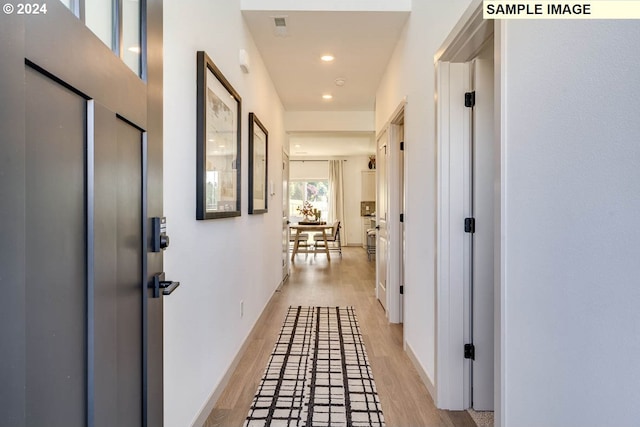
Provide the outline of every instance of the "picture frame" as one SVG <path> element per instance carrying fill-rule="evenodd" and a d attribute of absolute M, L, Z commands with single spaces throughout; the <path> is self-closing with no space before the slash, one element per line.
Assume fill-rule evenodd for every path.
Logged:
<path fill-rule="evenodd" d="M 197 103 L 196 208 L 196 219 L 203 220 L 241 216 L 241 97 L 205 52 L 197 51 Z"/>
<path fill-rule="evenodd" d="M 249 183 L 249 214 L 263 214 L 268 212 L 268 133 L 266 128 L 254 113 L 249 113 Z"/>

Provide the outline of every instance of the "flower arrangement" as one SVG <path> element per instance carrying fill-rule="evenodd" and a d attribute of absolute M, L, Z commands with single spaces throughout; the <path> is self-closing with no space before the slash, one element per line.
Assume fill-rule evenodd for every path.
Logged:
<path fill-rule="evenodd" d="M 368 168 L 371 169 L 376 169 L 376 156 L 374 155 L 370 155 L 369 158 Z"/>
<path fill-rule="evenodd" d="M 321 215 L 321 211 L 317 209 L 313 208 L 313 207 L 310 202 L 306 201 L 305 201 L 301 207 L 300 206 L 295 209 L 303 216 L 307 219 L 312 219 L 313 217 L 317 221 L 320 219 Z"/>
<path fill-rule="evenodd" d="M 310 202 L 306 201 L 305 201 L 302 206 L 297 207 L 296 209 L 302 216 L 307 217 L 311 217 L 315 216 L 315 211 L 313 207 Z"/>

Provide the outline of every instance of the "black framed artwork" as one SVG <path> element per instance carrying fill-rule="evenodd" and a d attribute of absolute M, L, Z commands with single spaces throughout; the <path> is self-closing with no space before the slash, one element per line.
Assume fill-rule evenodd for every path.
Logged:
<path fill-rule="evenodd" d="M 197 51 L 197 118 L 196 219 L 201 220 L 241 216 L 241 97 L 204 51 Z"/>
<path fill-rule="evenodd" d="M 268 212 L 267 195 L 268 159 L 268 131 L 254 113 L 249 113 L 249 198 L 249 214 L 261 214 Z"/>

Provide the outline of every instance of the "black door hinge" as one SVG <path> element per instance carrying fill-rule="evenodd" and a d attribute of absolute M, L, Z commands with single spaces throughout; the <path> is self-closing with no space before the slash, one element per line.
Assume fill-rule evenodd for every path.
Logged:
<path fill-rule="evenodd" d="M 403 223 L 404 221 L 404 215 L 402 212 L 400 215 L 400 222 Z"/>
<path fill-rule="evenodd" d="M 404 151 L 404 142 L 402 142 L 404 141 L 400 142 L 400 150 L 403 151 Z"/>
<path fill-rule="evenodd" d="M 464 223 L 464 231 L 467 233 L 475 233 L 475 218 L 465 218 Z"/>
<path fill-rule="evenodd" d="M 465 95 L 465 107 L 472 108 L 475 106 L 475 91 L 471 92 L 466 92 Z"/>
<path fill-rule="evenodd" d="M 403 295 L 404 293 L 404 287 L 402 284 L 400 287 L 400 294 Z"/>
<path fill-rule="evenodd" d="M 475 346 L 472 344 L 465 344 L 464 347 L 464 358 L 467 359 L 475 360 Z"/>

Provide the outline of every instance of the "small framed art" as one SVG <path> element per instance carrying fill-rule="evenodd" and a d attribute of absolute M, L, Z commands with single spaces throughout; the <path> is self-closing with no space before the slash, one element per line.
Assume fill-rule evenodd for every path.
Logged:
<path fill-rule="evenodd" d="M 254 113 L 249 113 L 249 198 L 249 214 L 262 214 L 268 211 L 267 201 L 268 153 L 268 131 Z"/>

